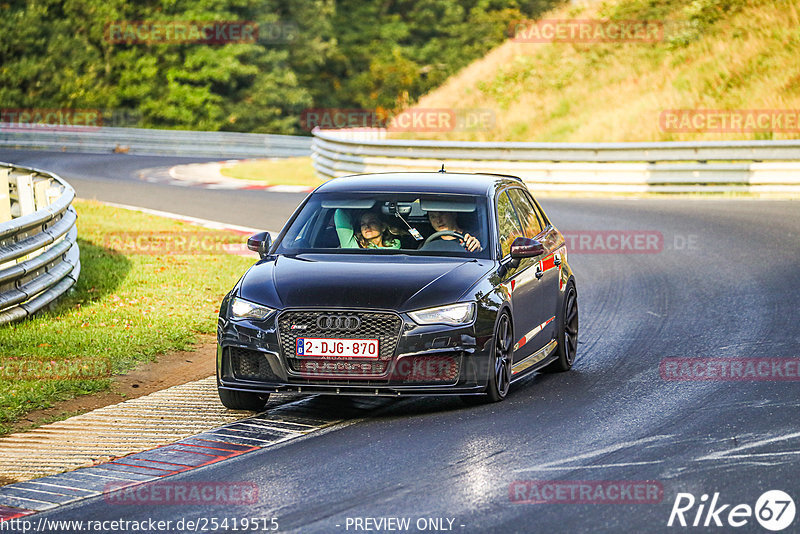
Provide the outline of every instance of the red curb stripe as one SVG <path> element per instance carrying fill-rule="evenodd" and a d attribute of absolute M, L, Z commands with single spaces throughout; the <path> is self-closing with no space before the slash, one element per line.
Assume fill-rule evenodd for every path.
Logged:
<path fill-rule="evenodd" d="M 29 515 L 34 513 L 36 511 L 24 509 L 9 507 L 0 505 L 0 522 L 1 522 Z"/>
<path fill-rule="evenodd" d="M 156 479 L 158 479 L 181 473 L 209 465 L 260 449 L 261 447 L 254 446 L 245 450 L 237 451 L 230 455 L 224 456 L 218 456 L 212 457 L 209 461 L 193 466 L 186 466 L 182 469 L 178 469 L 170 471 L 164 471 L 164 474 L 160 475 L 154 475 L 154 480 L 144 481 L 135 481 L 131 484 L 126 484 L 126 487 L 151 482 Z M 141 469 L 148 469 L 159 470 L 156 468 L 150 468 L 144 467 Z M 109 493 L 109 491 L 102 491 L 103 494 Z M 102 467 L 103 463 L 94 467 Z M 140 467 L 138 466 L 130 466 L 133 467 Z"/>

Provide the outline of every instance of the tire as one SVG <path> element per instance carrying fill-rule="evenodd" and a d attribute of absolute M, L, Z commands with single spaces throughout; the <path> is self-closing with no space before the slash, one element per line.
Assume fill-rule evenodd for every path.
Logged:
<path fill-rule="evenodd" d="M 578 331 L 579 323 L 578 316 L 577 293 L 574 283 L 570 281 L 566 290 L 558 318 L 557 335 L 557 340 L 558 344 L 556 349 L 557 359 L 542 369 L 543 373 L 551 373 L 564 372 L 570 370 L 574 362 L 577 351 Z"/>
<path fill-rule="evenodd" d="M 492 352 L 489 369 L 490 373 L 486 393 L 482 395 L 465 395 L 460 398 L 465 404 L 472 405 L 490 402 L 499 402 L 506 398 L 510 386 L 511 372 L 511 364 L 513 353 L 513 328 L 510 315 L 504 310 L 499 317 L 495 329 L 492 345 Z"/>
<path fill-rule="evenodd" d="M 266 404 L 269 398 L 269 394 L 262 394 L 249 392 L 235 391 L 218 388 L 218 392 L 221 403 L 228 409 L 236 410 L 261 411 Z"/>

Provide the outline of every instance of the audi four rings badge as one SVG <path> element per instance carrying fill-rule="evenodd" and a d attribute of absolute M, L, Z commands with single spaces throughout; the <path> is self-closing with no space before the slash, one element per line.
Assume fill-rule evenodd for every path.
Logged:
<path fill-rule="evenodd" d="M 316 323 L 318 328 L 325 330 L 344 330 L 355 331 L 360 327 L 361 321 L 359 317 L 350 315 L 323 314 L 319 316 Z"/>

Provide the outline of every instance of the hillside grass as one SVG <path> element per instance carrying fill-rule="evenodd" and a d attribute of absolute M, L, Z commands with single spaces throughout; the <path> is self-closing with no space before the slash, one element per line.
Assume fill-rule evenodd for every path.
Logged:
<path fill-rule="evenodd" d="M 664 40 L 654 43 L 523 43 L 510 40 L 450 78 L 445 84 L 422 98 L 415 107 L 424 108 L 492 109 L 496 115 L 493 126 L 465 131 L 394 134 L 393 137 L 491 141 L 602 142 L 760 139 L 800 138 L 799 133 L 665 132 L 658 121 L 662 111 L 677 109 L 747 110 L 760 109 L 800 110 L 800 0 L 695 0 L 689 3 L 675 0 L 627 0 L 566 7 L 542 16 L 546 19 L 582 19 L 655 20 L 664 23 Z"/>

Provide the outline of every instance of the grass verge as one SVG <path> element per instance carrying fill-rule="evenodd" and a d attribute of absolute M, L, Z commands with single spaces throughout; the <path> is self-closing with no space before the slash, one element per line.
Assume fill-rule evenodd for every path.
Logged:
<path fill-rule="evenodd" d="M 8 433 L 12 423 L 28 412 L 51 406 L 54 402 L 109 389 L 110 375 L 124 372 L 167 351 L 190 349 L 200 333 L 214 333 L 220 300 L 255 258 L 226 254 L 207 244 L 241 243 L 244 237 L 231 233 L 204 229 L 181 222 L 106 206 L 96 202 L 76 201 L 74 205 L 79 214 L 78 230 L 82 269 L 77 285 L 51 310 L 19 323 L 0 327 L 0 434 Z"/>
<path fill-rule="evenodd" d="M 291 185 L 315 187 L 323 182 L 314 171 L 310 157 L 293 157 L 289 158 L 262 159 L 248 160 L 222 169 L 221 173 L 227 177 L 257 181 L 273 185 Z"/>

